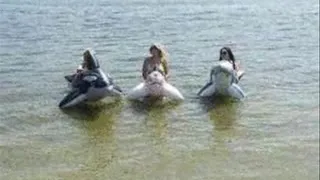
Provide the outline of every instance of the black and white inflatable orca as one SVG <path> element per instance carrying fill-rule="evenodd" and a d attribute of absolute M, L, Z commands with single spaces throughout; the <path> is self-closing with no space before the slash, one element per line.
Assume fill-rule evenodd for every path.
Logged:
<path fill-rule="evenodd" d="M 245 93 L 244 92 L 238 84 L 239 80 L 239 77 L 236 71 L 234 70 L 233 65 L 230 61 L 226 60 L 221 60 L 217 62 L 217 64 L 212 69 L 210 75 L 210 80 L 205 86 L 201 88 L 198 94 L 201 97 L 208 97 L 216 95 L 219 95 L 232 97 L 237 99 L 241 99 L 245 97 Z"/>
<path fill-rule="evenodd" d="M 180 101 L 185 99 L 178 89 L 173 86 L 166 81 L 163 72 L 158 69 L 155 68 L 151 73 L 149 73 L 145 81 L 141 83 L 136 86 L 127 94 L 127 98 L 130 100 L 135 100 L 142 101 L 149 98 L 162 99 L 164 98 L 169 100 L 173 100 Z"/>
<path fill-rule="evenodd" d="M 86 60 L 88 64 L 88 69 L 83 71 L 83 72 L 71 75 L 65 76 L 65 78 L 69 84 L 71 89 L 68 95 L 67 94 L 59 104 L 59 108 L 65 108 L 77 105 L 78 104 L 89 101 L 97 101 L 102 99 L 108 96 L 121 96 L 123 93 L 120 87 L 116 86 L 109 74 L 106 75 L 101 69 L 99 62 L 95 55 L 95 51 L 88 49 L 84 52 L 88 54 L 87 55 Z"/>

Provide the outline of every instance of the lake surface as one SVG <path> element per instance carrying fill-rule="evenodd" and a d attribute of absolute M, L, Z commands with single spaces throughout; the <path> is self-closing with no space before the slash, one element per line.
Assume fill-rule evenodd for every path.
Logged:
<path fill-rule="evenodd" d="M 286 0 L 282 1 L 224 0 L 191 0 L 187 1 L 173 0 L 158 1 L 154 0 L 122 0 L 62 1 L 0 0 L 0 179 L 28 179 L 32 180 L 53 179 L 150 180 L 154 179 L 209 180 L 266 179 L 286 180 L 319 179 L 319 1 Z M 90 46 L 95 50 L 104 70 L 112 75 L 116 81 L 126 92 L 141 81 L 141 69 L 143 58 L 148 55 L 148 48 L 154 42 L 162 42 L 170 53 L 171 83 L 183 93 L 186 99 L 182 104 L 163 106 L 149 106 L 131 103 L 125 100 L 104 102 L 92 107 L 63 111 L 58 108 L 58 104 L 65 94 L 67 87 L 63 76 L 72 72 L 81 61 L 83 51 Z M 211 65 L 218 59 L 219 51 L 224 46 L 230 47 L 246 72 L 240 83 L 248 97 L 241 102 L 218 101 L 209 103 L 200 101 L 196 96 L 197 91 L 206 83 Z"/>

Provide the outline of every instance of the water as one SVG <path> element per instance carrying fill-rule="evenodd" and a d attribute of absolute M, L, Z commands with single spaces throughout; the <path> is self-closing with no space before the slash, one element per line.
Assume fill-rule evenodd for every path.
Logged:
<path fill-rule="evenodd" d="M 95 1 L 38 1 L 0 0 L 0 132 L 0 179 L 166 179 L 278 179 L 319 179 L 319 2 L 315 0 L 256 1 L 250 0 L 239 1 L 225 0 L 212 1 L 206 0 L 175 1 L 171 0 Z M 178 105 L 151 107 L 132 104 L 126 101 L 107 103 L 94 107 L 63 112 L 56 106 L 66 93 L 66 83 L 63 76 L 73 71 L 81 61 L 82 52 L 88 47 L 95 49 L 103 69 L 111 74 L 126 92 L 141 81 L 140 68 L 152 42 L 160 42 L 165 44 L 170 54 L 171 82 L 185 95 L 186 100 Z M 195 95 L 208 78 L 210 64 L 218 59 L 219 48 L 228 45 L 247 72 L 240 83 L 248 96 L 243 102 L 233 103 L 228 102 L 202 103 Z"/>

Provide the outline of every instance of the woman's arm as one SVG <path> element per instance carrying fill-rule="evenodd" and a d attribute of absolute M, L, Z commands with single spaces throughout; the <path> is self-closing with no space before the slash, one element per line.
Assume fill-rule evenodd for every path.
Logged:
<path fill-rule="evenodd" d="M 236 63 L 236 70 L 238 79 L 240 80 L 245 73 L 243 69 L 240 65 L 240 61 L 239 61 L 237 62 Z"/>
<path fill-rule="evenodd" d="M 211 68 L 210 73 L 210 77 L 209 78 L 211 83 L 213 80 L 212 76 L 214 75 L 214 70 L 215 69 Z"/>

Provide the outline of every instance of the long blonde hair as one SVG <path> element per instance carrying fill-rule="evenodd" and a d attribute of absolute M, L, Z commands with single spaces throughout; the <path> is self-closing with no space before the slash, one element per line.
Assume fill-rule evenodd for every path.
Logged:
<path fill-rule="evenodd" d="M 150 46 L 149 51 L 151 54 L 152 49 L 156 49 L 160 52 L 159 57 L 160 55 L 160 63 L 164 69 L 163 69 L 166 74 L 167 74 L 169 69 L 168 68 L 168 53 L 166 49 L 162 44 L 158 43 L 154 43 Z"/>
<path fill-rule="evenodd" d="M 159 43 L 154 43 L 150 46 L 149 51 L 150 53 L 153 48 L 154 48 L 160 51 L 160 54 L 161 62 L 164 61 L 168 62 L 169 61 L 169 57 L 167 56 L 169 56 L 168 52 L 164 46 L 165 45 L 163 45 Z"/>

